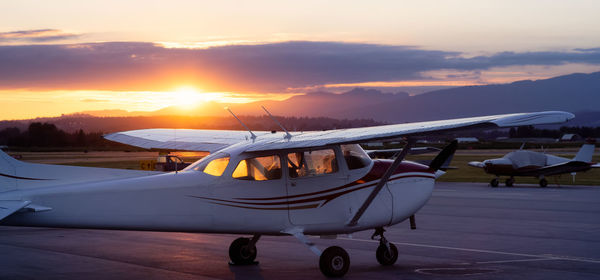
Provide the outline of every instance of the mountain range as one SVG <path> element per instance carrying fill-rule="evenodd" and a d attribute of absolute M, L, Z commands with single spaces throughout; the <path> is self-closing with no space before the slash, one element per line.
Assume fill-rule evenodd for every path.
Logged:
<path fill-rule="evenodd" d="M 296 117 L 326 117 L 342 119 L 361 118 L 390 123 L 398 123 L 505 113 L 551 110 L 560 110 L 573 112 L 600 111 L 600 72 L 586 74 L 578 73 L 536 81 L 526 80 L 505 84 L 459 87 L 433 91 L 413 96 L 405 92 L 387 93 L 378 90 L 357 88 L 350 91 L 338 94 L 324 91 L 312 92 L 302 95 L 298 95 L 282 101 L 262 101 L 240 104 L 227 104 L 215 102 L 208 102 L 187 111 L 183 114 L 195 116 L 227 116 L 228 112 L 222 109 L 228 105 L 237 115 L 260 115 L 265 114 L 259 106 L 265 106 L 273 115 Z M 121 116 L 146 115 L 182 115 L 181 108 L 168 107 L 154 112 L 99 111 L 84 112 L 92 115 L 105 116 L 113 114 Z"/>
<path fill-rule="evenodd" d="M 576 126 L 600 126 L 600 72 L 586 74 L 578 73 L 535 81 L 527 80 L 504 84 L 459 87 L 433 91 L 413 96 L 405 92 L 385 93 L 379 90 L 358 88 L 342 93 L 335 93 L 324 91 L 312 92 L 302 95 L 297 95 L 282 101 L 262 101 L 240 104 L 227 104 L 215 102 L 206 102 L 192 109 L 185 111 L 175 107 L 168 107 L 152 112 L 130 112 L 118 110 L 80 112 L 77 116 L 116 117 L 120 118 L 106 118 L 123 121 L 124 117 L 143 116 L 149 117 L 164 116 L 207 117 L 230 117 L 228 112 L 222 108 L 228 106 L 239 116 L 260 116 L 266 114 L 259 106 L 265 106 L 273 115 L 298 118 L 307 117 L 313 118 L 320 117 L 338 119 L 353 119 L 372 120 L 376 123 L 400 123 L 518 112 L 529 112 L 551 110 L 559 110 L 573 112 L 577 117 L 567 125 Z M 104 125 L 101 130 L 110 132 L 110 126 Z M 18 121 L 21 124 L 42 119 Z M 10 122 L 0 122 L 0 127 L 5 127 Z M 48 119 L 55 122 L 58 118 Z M 146 123 L 145 127 L 153 125 Z"/>

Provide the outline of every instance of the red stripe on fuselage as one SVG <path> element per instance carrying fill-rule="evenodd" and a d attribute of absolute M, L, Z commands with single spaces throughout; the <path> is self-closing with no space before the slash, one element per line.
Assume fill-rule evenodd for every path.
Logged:
<path fill-rule="evenodd" d="M 370 171 L 365 175 L 359 179 L 351 183 L 342 186 L 320 191 L 316 192 L 300 194 L 298 195 L 263 198 L 234 198 L 238 200 L 245 200 L 249 201 L 256 200 L 273 200 L 288 199 L 309 196 L 316 195 L 339 190 L 348 188 L 357 185 L 371 182 L 379 180 L 384 174 L 394 161 L 390 160 L 383 160 L 379 159 L 373 161 L 374 163 Z M 426 166 L 418 163 L 408 161 L 401 163 L 392 176 L 403 173 L 419 172 L 424 173 L 428 173 L 434 175 L 435 173 Z M 418 177 L 425 177 L 423 176 L 415 176 Z"/>

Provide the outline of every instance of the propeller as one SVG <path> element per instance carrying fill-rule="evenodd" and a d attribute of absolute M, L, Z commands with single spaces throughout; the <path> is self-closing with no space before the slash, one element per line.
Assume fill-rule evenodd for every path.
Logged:
<path fill-rule="evenodd" d="M 453 140 L 450 144 L 445 147 L 444 148 L 431 162 L 429 165 L 429 168 L 434 171 L 436 171 L 440 169 L 454 154 L 458 146 L 458 142 L 457 140 Z"/>

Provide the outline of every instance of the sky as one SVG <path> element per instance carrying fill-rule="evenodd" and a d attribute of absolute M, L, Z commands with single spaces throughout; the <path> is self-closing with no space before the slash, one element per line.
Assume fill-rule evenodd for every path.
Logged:
<path fill-rule="evenodd" d="M 587 73 L 600 71 L 600 22 L 597 15 L 600 10 L 600 1 L 485 1 L 183 1 L 179 0 L 163 1 L 66 1 L 10 1 L 0 0 L 0 120 L 53 116 L 91 110 L 151 111 L 170 106 L 184 107 L 207 101 L 238 103 L 267 99 L 282 99 L 298 94 L 319 90 L 338 92 L 355 87 L 370 87 L 390 91 L 407 91 L 414 94 L 441 87 L 503 83 L 527 79 L 541 79 L 577 72 Z"/>

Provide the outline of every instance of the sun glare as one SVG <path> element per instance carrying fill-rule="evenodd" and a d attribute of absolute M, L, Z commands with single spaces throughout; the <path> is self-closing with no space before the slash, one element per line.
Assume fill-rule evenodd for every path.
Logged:
<path fill-rule="evenodd" d="M 199 105 L 200 103 L 208 101 L 204 93 L 199 92 L 196 88 L 188 86 L 184 86 L 186 87 L 181 87 L 176 90 L 172 93 L 172 105 L 179 107 L 183 109 L 191 109 L 195 106 Z"/>

